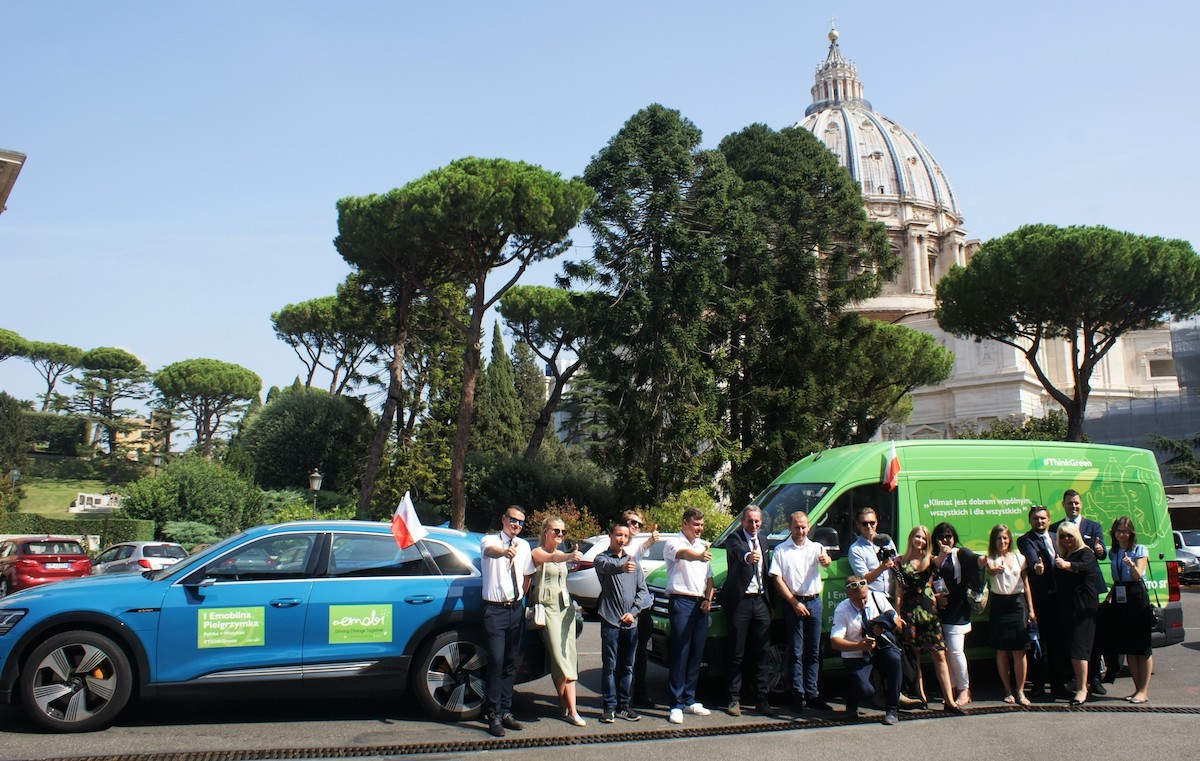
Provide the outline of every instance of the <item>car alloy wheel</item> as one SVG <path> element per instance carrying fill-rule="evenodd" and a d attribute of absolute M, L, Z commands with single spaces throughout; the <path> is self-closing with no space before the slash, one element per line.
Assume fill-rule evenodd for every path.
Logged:
<path fill-rule="evenodd" d="M 132 688 L 132 673 L 126 653 L 112 640 L 102 635 L 87 631 L 73 631 L 52 636 L 36 648 L 22 666 L 19 678 L 22 704 L 32 720 L 41 726 L 59 732 L 91 731 L 107 725 L 113 721 L 129 700 Z"/>
<path fill-rule="evenodd" d="M 410 686 L 418 702 L 426 713 L 435 718 L 454 721 L 470 720 L 479 716 L 486 693 L 485 672 L 488 656 L 479 635 L 472 630 L 451 629 L 436 636 L 422 646 L 414 663 Z"/>

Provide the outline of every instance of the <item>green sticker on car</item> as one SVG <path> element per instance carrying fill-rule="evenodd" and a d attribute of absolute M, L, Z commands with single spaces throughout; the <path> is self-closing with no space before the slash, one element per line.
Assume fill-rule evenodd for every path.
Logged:
<path fill-rule="evenodd" d="M 197 647 L 201 649 L 224 647 L 242 647 L 261 646 L 265 644 L 265 626 L 264 607 L 255 607 L 221 608 L 203 609 L 199 611 Z"/>
<path fill-rule="evenodd" d="M 378 605 L 331 605 L 329 609 L 329 644 L 352 643 L 392 642 L 392 604 L 380 604 Z"/>

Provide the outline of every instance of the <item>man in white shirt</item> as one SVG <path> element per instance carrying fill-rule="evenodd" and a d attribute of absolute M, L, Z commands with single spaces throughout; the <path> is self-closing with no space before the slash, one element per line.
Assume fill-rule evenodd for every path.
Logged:
<path fill-rule="evenodd" d="M 836 607 L 830 635 L 831 646 L 841 653 L 844 665 L 851 677 L 846 706 L 847 716 L 854 719 L 858 714 L 858 704 L 873 697 L 874 691 L 870 678 L 872 667 L 878 668 L 882 674 L 887 692 L 885 699 L 886 711 L 882 723 L 889 726 L 898 723 L 899 699 L 902 665 L 898 636 L 904 624 L 886 597 L 868 589 L 868 581 L 852 574 L 846 581 L 847 598 Z"/>
<path fill-rule="evenodd" d="M 511 710 L 516 664 L 524 621 L 524 596 L 535 568 L 533 563 L 529 543 L 519 537 L 525 522 L 525 512 L 521 507 L 514 505 L 507 508 L 502 516 L 500 533 L 486 535 L 481 541 L 482 590 L 484 603 L 483 622 L 485 644 L 489 659 L 486 668 L 486 692 L 483 715 L 493 736 L 503 737 L 506 729 L 521 730 L 524 726 L 512 716 Z"/>
<path fill-rule="evenodd" d="M 790 537 L 774 549 L 769 572 L 786 612 L 784 621 L 790 646 L 788 659 L 793 710 L 799 711 L 806 707 L 827 711 L 832 709 L 819 695 L 820 642 L 823 610 L 821 595 L 823 586 L 820 571 L 830 565 L 830 558 L 821 544 L 807 540 L 809 521 L 805 511 L 793 512 L 789 521 Z"/>
<path fill-rule="evenodd" d="M 890 550 L 890 556 L 885 562 L 879 559 L 879 548 L 875 543 L 878 526 L 878 518 L 874 509 L 867 507 L 859 510 L 855 521 L 860 534 L 851 545 L 848 552 L 848 560 L 852 573 L 867 581 L 871 590 L 886 597 L 891 594 L 891 571 L 895 566 L 896 546 L 889 540 L 884 549 Z"/>
<path fill-rule="evenodd" d="M 699 509 L 689 508 L 683 513 L 681 531 L 684 537 L 669 539 L 663 553 L 668 576 L 669 656 L 669 685 L 672 701 L 668 719 L 671 723 L 682 724 L 684 711 L 701 716 L 709 715 L 710 711 L 696 700 L 696 691 L 708 628 L 713 592 L 713 585 L 708 542 L 700 538 L 704 525 L 704 515 Z"/>

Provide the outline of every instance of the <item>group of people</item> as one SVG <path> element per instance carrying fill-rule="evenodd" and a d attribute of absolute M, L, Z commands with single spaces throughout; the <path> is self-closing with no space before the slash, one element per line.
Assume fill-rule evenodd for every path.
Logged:
<path fill-rule="evenodd" d="M 830 638 L 851 679 L 845 707 L 851 716 L 882 687 L 883 724 L 897 724 L 902 688 L 921 708 L 928 707 L 919 656 L 929 654 L 946 711 L 960 715 L 972 700 L 964 645 L 971 628 L 972 600 L 988 589 L 989 633 L 1007 704 L 1031 705 L 1025 686 L 1028 677 L 1034 696 L 1047 689 L 1081 705 L 1090 693 L 1105 694 L 1097 662 L 1104 654 L 1112 681 L 1117 654 L 1127 657 L 1134 688 L 1127 701 L 1145 704 L 1152 666 L 1146 575 L 1149 557 L 1128 517 L 1117 518 L 1111 529 L 1111 554 L 1098 523 L 1082 518 L 1080 494 L 1068 489 L 1063 498 L 1064 518 L 1051 525 L 1048 508 L 1035 505 L 1029 512 L 1030 530 L 1015 541 L 1007 525 L 990 530 L 987 553 L 980 555 L 961 545 L 954 525 L 914 526 L 901 555 L 890 540 L 879 542 L 876 510 L 863 507 L 854 518 L 858 535 L 846 553 L 852 574 L 846 579 L 846 597 L 834 609 Z M 832 710 L 820 691 L 822 592 L 821 570 L 832 562 L 823 544 L 810 539 L 807 513 L 789 515 L 789 537 L 768 554 L 759 507 L 750 504 L 739 516 L 740 527 L 725 538 L 726 576 L 718 600 L 726 615 L 727 714 L 742 715 L 743 673 L 753 674 L 752 697 L 757 713 L 770 717 L 768 649 L 773 611 L 782 609 L 792 710 Z M 545 519 L 536 547 L 520 538 L 525 512 L 514 505 L 503 514 L 501 532 L 482 539 L 484 622 L 488 656 L 484 713 L 493 736 L 521 728 L 510 709 L 526 592 L 545 609 L 544 637 L 563 720 L 585 727 L 576 705 L 577 660 L 573 609 L 565 586 L 566 562 L 582 558 L 577 551 L 561 549 L 565 529 L 561 518 Z M 629 511 L 609 527 L 609 547 L 593 561 L 602 586 L 598 606 L 601 631 L 603 723 L 639 720 L 635 705 L 645 703 L 645 656 L 651 600 L 640 565 L 643 552 L 658 539 L 656 531 L 633 553 L 628 548 L 644 524 L 637 511 Z M 714 597 L 710 544 L 703 539 L 704 513 L 691 508 L 682 515 L 681 536 L 668 539 L 663 553 L 667 574 L 669 723 L 682 724 L 685 714 L 710 715 L 696 695 Z M 1109 590 L 1097 564 L 1108 558 L 1114 584 Z M 1040 647 L 1040 657 L 1026 659 L 1030 646 Z"/>
<path fill-rule="evenodd" d="M 488 661 L 485 673 L 484 715 L 490 734 L 504 738 L 506 731 L 524 729 L 511 710 L 518 649 L 525 624 L 526 600 L 544 610 L 544 623 L 539 627 L 549 658 L 552 676 L 563 720 L 580 728 L 588 724 L 578 713 L 576 690 L 578 671 L 574 609 L 566 588 L 567 563 L 583 559 L 577 550 L 563 548 L 566 528 L 561 518 L 550 516 L 543 521 L 536 547 L 520 537 L 525 525 L 525 511 L 515 504 L 504 511 L 500 533 L 485 536 L 481 542 L 484 611 L 483 623 Z M 609 527 L 609 548 L 593 560 L 602 587 L 597 609 L 601 628 L 603 710 L 599 721 L 610 724 L 618 717 L 630 722 L 641 719 L 634 707 L 633 694 L 644 695 L 645 664 L 645 638 L 649 637 L 651 599 L 640 563 L 643 554 L 657 539 L 657 531 L 632 554 L 627 548 L 644 523 L 637 511 L 628 511 Z"/>

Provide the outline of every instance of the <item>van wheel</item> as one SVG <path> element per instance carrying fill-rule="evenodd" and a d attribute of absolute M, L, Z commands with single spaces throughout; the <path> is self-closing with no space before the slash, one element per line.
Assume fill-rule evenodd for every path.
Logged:
<path fill-rule="evenodd" d="M 791 687 L 791 675 L 787 673 L 787 653 L 784 645 L 775 643 L 769 646 L 763 655 L 768 665 L 767 671 L 768 675 L 768 694 L 790 693 Z"/>
<path fill-rule="evenodd" d="M 39 726 L 57 732 L 79 732 L 99 729 L 111 723 L 126 705 L 132 692 L 132 670 L 125 652 L 112 640 L 102 635 L 87 631 L 72 631 L 53 636 L 39 645 L 24 663 L 18 676 L 21 701 L 27 714 Z"/>
<path fill-rule="evenodd" d="M 413 663 L 411 675 L 411 690 L 421 708 L 432 718 L 451 721 L 466 721 L 479 717 L 486 694 L 485 669 L 489 659 L 480 634 L 471 629 L 451 629 L 437 635 L 421 646 Z"/>

